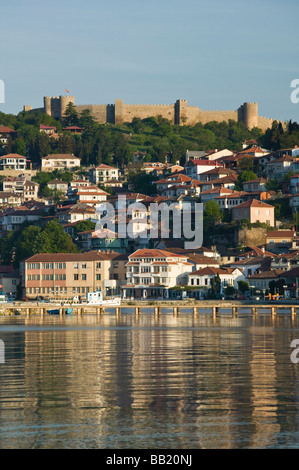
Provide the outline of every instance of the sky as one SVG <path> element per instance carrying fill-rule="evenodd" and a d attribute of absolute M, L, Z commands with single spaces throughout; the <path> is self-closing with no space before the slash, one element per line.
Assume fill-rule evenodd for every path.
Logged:
<path fill-rule="evenodd" d="M 283 120 L 299 121 L 299 104 L 291 101 L 291 82 L 299 77 L 299 30 L 298 26 L 299 0 L 183 0 L 152 0 L 148 2 L 133 0 L 54 0 L 47 2 L 36 0 L 11 0 L 0 6 L 0 78 L 5 84 L 5 103 L 0 104 L 0 111 L 15 114 L 22 110 L 25 104 L 35 107 L 43 107 L 43 96 L 63 96 L 66 88 L 75 98 L 75 104 L 110 104 L 121 98 L 128 104 L 171 104 L 180 99 L 186 99 L 189 105 L 199 107 L 204 110 L 236 110 L 243 102 L 258 102 L 260 116 Z"/>

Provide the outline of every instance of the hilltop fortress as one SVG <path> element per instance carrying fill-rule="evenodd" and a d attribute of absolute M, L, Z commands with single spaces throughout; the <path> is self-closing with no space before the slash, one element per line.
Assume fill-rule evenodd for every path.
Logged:
<path fill-rule="evenodd" d="M 247 128 L 250 129 L 257 127 L 264 131 L 273 125 L 274 119 L 265 118 L 258 115 L 258 104 L 245 102 L 236 111 L 206 111 L 194 106 L 189 106 L 186 100 L 177 100 L 174 104 L 166 105 L 156 105 L 126 104 L 120 99 L 116 99 L 115 104 L 99 105 L 94 104 L 88 105 L 77 105 L 75 106 L 78 113 L 88 109 L 97 122 L 102 124 L 104 123 L 121 124 L 127 122 L 132 122 L 133 118 L 137 118 L 144 119 L 150 117 L 156 117 L 160 115 L 175 124 L 181 125 L 185 124 L 190 125 L 194 125 L 200 122 L 205 124 L 211 121 L 215 121 L 219 122 L 231 120 L 244 123 Z M 68 103 L 76 104 L 73 96 L 60 96 L 58 97 L 44 97 L 44 107 L 39 109 L 43 112 L 59 120 L 63 119 Z M 24 106 L 24 111 L 32 111 L 32 106 Z"/>

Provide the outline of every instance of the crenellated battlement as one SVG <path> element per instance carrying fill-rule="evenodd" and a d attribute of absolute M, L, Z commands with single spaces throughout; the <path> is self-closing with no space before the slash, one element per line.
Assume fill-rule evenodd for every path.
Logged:
<path fill-rule="evenodd" d="M 259 127 L 264 130 L 271 126 L 275 119 L 262 117 L 258 115 L 258 102 L 245 102 L 237 110 L 204 110 L 195 106 L 189 106 L 186 100 L 177 100 L 171 104 L 128 104 L 123 102 L 123 99 L 116 99 L 114 104 L 87 104 L 75 105 L 75 101 L 74 96 L 65 95 L 67 96 L 49 97 L 44 97 L 44 106 L 43 111 L 57 119 L 61 120 L 65 113 L 67 107 L 70 102 L 74 104 L 78 112 L 88 109 L 96 121 L 100 123 L 108 123 L 121 124 L 127 122 L 131 122 L 135 118 L 144 119 L 150 117 L 157 117 L 160 115 L 175 124 L 182 125 L 194 125 L 200 122 L 203 124 L 213 121 L 219 122 L 231 120 L 244 123 L 247 128 Z M 32 107 L 26 106 L 24 110 L 30 112 Z"/>

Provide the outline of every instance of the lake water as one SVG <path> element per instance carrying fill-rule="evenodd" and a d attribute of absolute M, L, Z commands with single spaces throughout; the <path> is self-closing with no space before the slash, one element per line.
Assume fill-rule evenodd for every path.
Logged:
<path fill-rule="evenodd" d="M 158 316 L 151 314 L 136 315 L 127 313 L 117 317 L 113 314 L 57 317 L 21 316 L 0 317 L 0 338 L 5 344 L 5 363 L 0 365 L 0 448 L 43 449 L 87 448 L 94 449 L 139 449 L 284 448 L 299 447 L 299 365 L 291 361 L 291 341 L 299 337 L 299 318 L 284 314 L 273 317 L 269 315 L 246 315 L 234 317 L 224 314 L 214 318 L 209 313 L 196 316 L 186 313 L 176 317 L 169 313 Z"/>

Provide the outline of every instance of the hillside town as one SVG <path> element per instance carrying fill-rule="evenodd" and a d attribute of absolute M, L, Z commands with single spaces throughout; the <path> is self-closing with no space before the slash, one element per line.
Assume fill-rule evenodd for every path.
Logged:
<path fill-rule="evenodd" d="M 125 300 L 236 299 L 299 298 L 299 233 L 297 215 L 299 204 L 299 147 L 272 149 L 263 148 L 256 139 L 245 140 L 240 150 L 218 149 L 185 151 L 175 162 L 166 151 L 162 159 L 148 161 L 147 152 L 136 152 L 130 164 L 88 164 L 74 153 L 49 153 L 41 158 L 39 164 L 26 155 L 11 152 L 9 142 L 17 138 L 17 131 L 6 126 L 0 126 L 1 155 L 0 160 L 0 225 L 2 246 L 0 272 L 0 286 L 8 300 L 70 300 L 76 296 L 83 299 L 87 293 L 100 289 L 107 296 L 119 295 Z M 152 238 L 150 231 L 154 224 L 151 217 L 153 204 L 161 204 L 165 207 L 183 209 L 187 207 L 193 215 L 197 204 L 203 204 L 203 226 L 194 228 L 203 232 L 203 243 L 186 249 L 186 236 L 177 237 L 171 223 L 166 234 L 162 232 L 163 216 L 157 221 L 158 237 Z M 39 132 L 59 141 L 55 126 L 40 124 Z M 83 133 L 83 127 L 68 126 L 63 129 L 69 135 Z M 131 228 L 131 235 L 120 236 L 121 219 Z M 106 226 L 101 221 L 109 206 L 115 210 Z"/>

